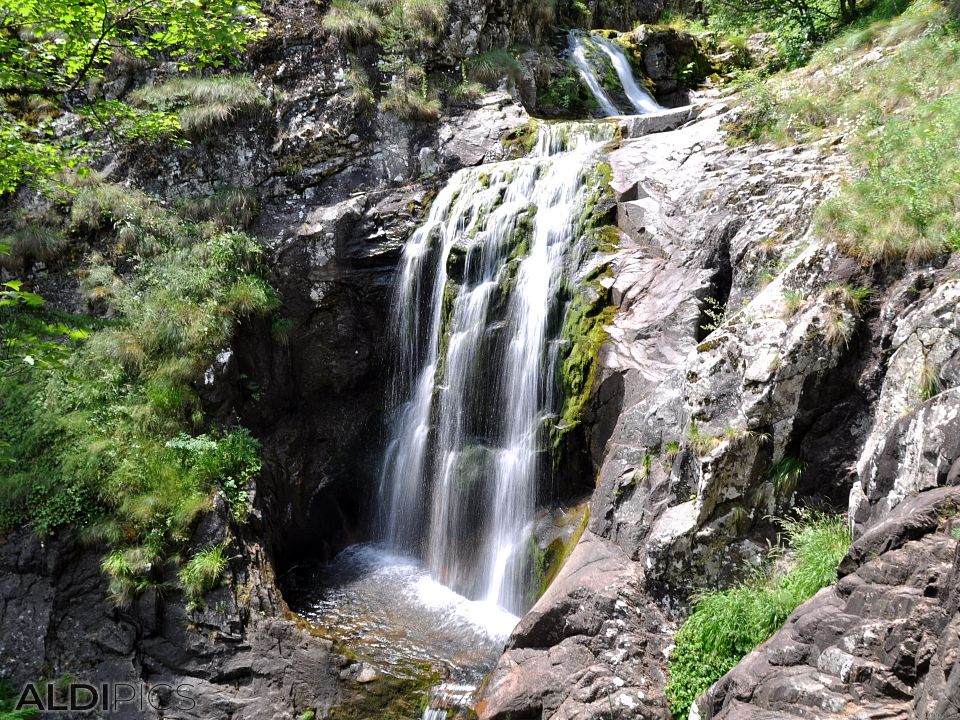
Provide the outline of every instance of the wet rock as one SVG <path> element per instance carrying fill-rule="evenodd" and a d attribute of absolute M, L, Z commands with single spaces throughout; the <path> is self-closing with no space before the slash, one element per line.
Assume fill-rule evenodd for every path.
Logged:
<path fill-rule="evenodd" d="M 116 609 L 107 599 L 107 581 L 100 569 L 101 549 L 81 547 L 69 533 L 41 541 L 21 531 L 0 547 L 0 671 L 16 687 L 48 677 L 70 676 L 77 681 L 179 688 L 180 696 L 165 698 L 172 703 L 185 696 L 193 702 L 179 705 L 178 717 L 211 719 L 272 717 L 292 718 L 307 708 L 327 709 L 337 703 L 340 691 L 336 674 L 340 661 L 329 641 L 315 637 L 281 616 L 284 606 L 273 586 L 272 574 L 257 546 L 242 547 L 243 569 L 230 575 L 230 586 L 209 594 L 206 609 L 187 615 L 178 592 L 170 589 L 161 597 L 149 590 L 125 610 Z M 135 705 L 121 708 L 114 716 L 122 718 L 145 717 Z M 169 577 L 169 586 L 175 587 L 175 577 Z"/>
<path fill-rule="evenodd" d="M 586 530 L 553 584 L 515 629 L 502 656 L 485 687 L 483 697 L 476 710 L 482 720 L 514 718 L 578 718 L 598 720 L 609 717 L 611 704 L 625 717 L 670 718 L 663 697 L 649 691 L 664 681 L 664 659 L 659 631 L 667 622 L 654 606 L 641 605 L 639 568 L 616 546 Z"/>

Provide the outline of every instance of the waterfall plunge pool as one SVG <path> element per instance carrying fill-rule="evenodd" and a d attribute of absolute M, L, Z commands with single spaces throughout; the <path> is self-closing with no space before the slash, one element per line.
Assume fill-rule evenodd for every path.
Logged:
<path fill-rule="evenodd" d="M 362 653 L 358 660 L 378 674 L 404 673 L 406 668 L 428 664 L 438 671 L 445 683 L 434 691 L 433 705 L 439 700 L 454 707 L 465 707 L 472 699 L 473 692 L 494 665 L 519 618 L 492 603 L 467 599 L 433 579 L 419 562 L 373 542 L 349 546 L 327 564 L 311 568 L 299 568 L 292 574 L 286 592 L 291 609 L 329 637 Z M 428 708 L 424 717 L 434 717 Z"/>

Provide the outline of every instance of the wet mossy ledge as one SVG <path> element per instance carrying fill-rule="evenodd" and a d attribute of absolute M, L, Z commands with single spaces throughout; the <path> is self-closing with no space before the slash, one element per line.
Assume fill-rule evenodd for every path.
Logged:
<path fill-rule="evenodd" d="M 600 162 L 591 169 L 588 182 L 592 189 L 577 222 L 576 233 L 580 240 L 584 271 L 566 290 L 568 304 L 560 334 L 561 348 L 559 357 L 557 382 L 561 399 L 559 415 L 551 433 L 554 463 L 563 456 L 561 449 L 571 431 L 580 428 L 599 371 L 599 352 L 608 336 L 605 328 L 612 322 L 617 308 L 611 303 L 607 279 L 611 277 L 610 263 L 604 256 L 616 250 L 620 240 L 619 232 L 614 224 L 615 203 L 610 185 L 611 168 L 608 162 Z"/>

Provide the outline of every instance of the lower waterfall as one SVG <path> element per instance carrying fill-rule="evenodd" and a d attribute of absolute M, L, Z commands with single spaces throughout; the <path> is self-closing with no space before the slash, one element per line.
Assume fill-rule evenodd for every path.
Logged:
<path fill-rule="evenodd" d="M 556 412 L 555 373 L 563 311 L 559 289 L 579 260 L 575 225 L 590 189 L 585 182 L 591 158 L 613 134 L 612 124 L 540 124 L 536 147 L 527 158 L 463 170 L 455 174 L 435 199 L 428 218 L 405 245 L 394 291 L 391 324 L 396 363 L 395 410 L 380 485 L 381 537 L 388 546 L 420 558 L 436 580 L 471 599 L 483 600 L 518 614 L 530 607 L 535 589 L 529 551 L 545 427 Z"/>

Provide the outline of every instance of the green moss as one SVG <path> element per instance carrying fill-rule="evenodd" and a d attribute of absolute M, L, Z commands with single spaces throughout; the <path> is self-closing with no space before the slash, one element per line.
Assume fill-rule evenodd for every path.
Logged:
<path fill-rule="evenodd" d="M 580 424 L 583 411 L 593 386 L 599 366 L 599 350 L 608 337 L 605 327 L 612 321 L 616 307 L 607 303 L 607 292 L 597 280 L 588 286 L 596 292 L 580 291 L 571 302 L 561 336 L 567 349 L 560 364 L 560 386 L 564 400 L 557 429 L 555 445 L 563 434 Z"/>
<path fill-rule="evenodd" d="M 446 369 L 446 360 L 451 334 L 451 328 L 457 296 L 459 292 L 459 286 L 452 281 L 448 281 L 444 288 L 443 300 L 441 308 L 441 323 L 440 342 L 438 350 L 438 365 L 436 377 L 439 381 L 444 377 Z"/>
<path fill-rule="evenodd" d="M 532 539 L 538 590 L 537 598 L 543 595 L 555 579 L 585 530 L 589 521 L 590 514 L 589 505 L 586 506 L 576 529 L 566 541 L 561 538 L 556 538 L 541 552 L 534 539 Z"/>
<path fill-rule="evenodd" d="M 441 675 L 427 663 L 411 663 L 392 667 L 398 673 L 394 675 L 382 674 L 375 680 L 360 687 L 346 701 L 331 709 L 327 716 L 328 720 L 406 720 L 422 716 L 423 710 L 428 702 L 433 688 L 441 682 Z"/>
<path fill-rule="evenodd" d="M 526 156 L 530 154 L 536 145 L 539 135 L 539 120 L 532 119 L 523 125 L 505 134 L 501 139 L 501 144 L 505 149 L 509 157 L 513 159 Z"/>

